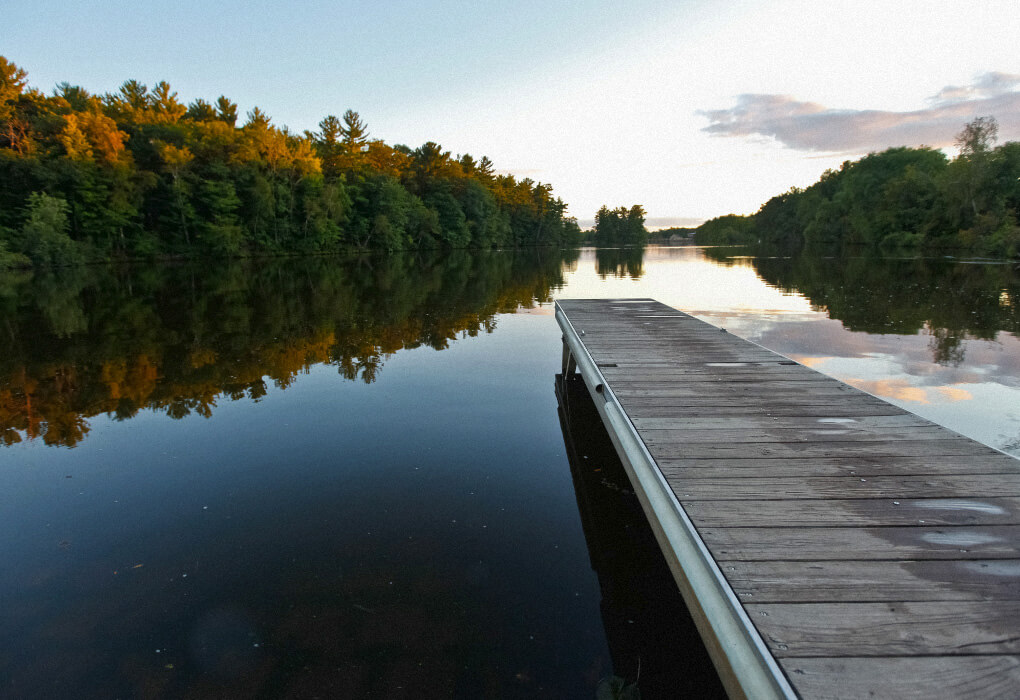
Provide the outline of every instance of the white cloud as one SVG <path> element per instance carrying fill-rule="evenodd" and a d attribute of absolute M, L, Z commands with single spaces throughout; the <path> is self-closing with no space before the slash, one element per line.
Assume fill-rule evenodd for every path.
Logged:
<path fill-rule="evenodd" d="M 976 100 L 988 99 L 1005 95 L 1016 91 L 1020 86 L 1020 74 L 1010 74 L 998 72 L 989 72 L 979 77 L 971 86 L 947 86 L 929 100 L 936 105 L 943 105 Z"/>
<path fill-rule="evenodd" d="M 922 110 L 903 111 L 831 109 L 817 103 L 800 101 L 788 95 L 740 94 L 735 107 L 718 110 L 701 110 L 696 113 L 708 118 L 710 123 L 703 131 L 716 136 L 737 137 L 762 137 L 775 140 L 792 149 L 810 151 L 852 153 L 880 150 L 888 147 L 926 145 L 939 148 L 951 146 L 964 124 L 979 116 L 993 115 L 1000 123 L 1000 137 L 1004 140 L 1020 139 L 1020 75 L 992 72 L 982 75 L 969 86 L 947 86 L 929 100 L 931 106 Z"/>

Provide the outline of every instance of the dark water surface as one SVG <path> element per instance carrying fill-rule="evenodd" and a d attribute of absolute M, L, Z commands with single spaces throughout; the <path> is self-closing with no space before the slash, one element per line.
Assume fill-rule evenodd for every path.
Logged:
<path fill-rule="evenodd" d="M 657 668 L 639 658 L 648 639 L 691 640 L 693 632 L 670 620 L 664 637 L 632 610 L 621 659 L 614 659 L 601 605 L 612 571 L 593 572 L 553 390 L 561 343 L 547 304 L 575 253 L 456 253 L 443 260 L 400 256 L 345 262 L 316 259 L 225 266 L 209 274 L 189 267 L 67 270 L 53 277 L 9 281 L 3 300 L 2 418 L 6 447 L 0 447 L 0 599 L 0 694 L 12 697 L 594 697 L 599 679 L 617 673 L 669 688 L 685 664 Z M 678 607 L 676 589 L 661 570 L 658 595 L 644 604 Z M 703 660 L 693 678 L 710 692 L 714 678 Z M 621 560 L 624 572 L 643 570 Z"/>
<path fill-rule="evenodd" d="M 594 698 L 599 680 L 614 674 L 638 682 L 644 697 L 713 697 L 718 687 L 626 483 L 581 395 L 560 383 L 561 411 L 554 391 L 561 340 L 549 303 L 554 296 L 652 296 L 1017 455 L 1020 451 L 1020 285 L 1011 267 L 949 261 L 839 260 L 739 256 L 738 251 L 650 248 L 642 254 L 626 251 L 455 253 L 349 260 L 305 259 L 227 264 L 205 271 L 193 266 L 86 268 L 0 280 L 0 697 L 281 697 Z"/>

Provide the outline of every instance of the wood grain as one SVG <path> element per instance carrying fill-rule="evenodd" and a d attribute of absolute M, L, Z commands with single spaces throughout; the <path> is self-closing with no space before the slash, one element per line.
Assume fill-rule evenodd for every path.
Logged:
<path fill-rule="evenodd" d="M 999 453 L 990 453 L 983 456 L 944 456 L 934 462 L 930 457 L 891 456 L 808 457 L 776 459 L 765 457 L 750 459 L 721 459 L 717 458 L 677 459 L 658 458 L 658 464 L 663 474 L 668 472 L 671 483 L 681 483 L 681 479 L 702 477 L 719 478 L 842 476 L 864 477 L 901 475 L 926 476 L 976 474 L 1000 474 L 1007 481 L 1017 472 L 1017 466 L 1013 460 L 1003 460 Z"/>
<path fill-rule="evenodd" d="M 1020 656 L 994 656 L 944 657 L 939 656 L 872 658 L 791 658 L 781 660 L 781 665 L 803 697 L 819 700 L 926 700 L 937 698 L 996 700 L 1011 700 L 1016 698 L 1020 680 Z"/>
<path fill-rule="evenodd" d="M 739 599 L 746 602 L 868 602 L 891 601 L 1020 600 L 1020 560 L 1012 559 L 994 560 L 975 560 L 933 561 L 900 560 L 884 561 L 838 560 L 834 561 L 809 561 L 727 562 L 724 568 L 728 579 Z"/>
<path fill-rule="evenodd" d="M 1003 479 L 1003 475 L 939 475 L 848 477 L 771 477 L 718 478 L 712 477 L 671 479 L 670 469 L 662 469 L 681 503 L 698 500 L 720 501 L 743 500 L 765 503 L 772 500 L 791 501 L 798 499 L 830 499 L 837 500 L 871 498 L 898 499 L 900 503 L 907 499 L 980 499 L 995 496 L 1020 496 L 1020 480 Z M 897 508 L 890 499 L 889 510 Z"/>
<path fill-rule="evenodd" d="M 983 601 L 858 603 L 744 604 L 748 613 L 776 658 L 802 656 L 885 656 L 979 654 L 1020 654 L 1020 601 Z"/>
<path fill-rule="evenodd" d="M 1020 498 L 969 498 L 956 495 L 946 498 L 871 498 L 800 500 L 785 498 L 779 500 L 703 500 L 683 499 L 683 506 L 688 515 L 700 525 L 711 527 L 741 526 L 746 527 L 818 527 L 948 525 L 987 525 L 1020 524 Z"/>
<path fill-rule="evenodd" d="M 1020 559 L 1020 526 L 934 527 L 919 525 L 910 527 L 835 527 L 829 528 L 795 527 L 764 528 L 760 527 L 698 527 L 699 533 L 718 561 L 835 560 L 936 560 L 997 558 Z"/>

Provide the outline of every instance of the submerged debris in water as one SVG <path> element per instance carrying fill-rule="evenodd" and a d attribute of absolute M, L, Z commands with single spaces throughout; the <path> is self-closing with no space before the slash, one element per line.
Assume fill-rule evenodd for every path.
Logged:
<path fill-rule="evenodd" d="M 596 689 L 596 700 L 640 700 L 641 696 L 640 690 L 636 682 L 628 684 L 625 679 L 617 676 L 612 676 L 601 680 Z"/>

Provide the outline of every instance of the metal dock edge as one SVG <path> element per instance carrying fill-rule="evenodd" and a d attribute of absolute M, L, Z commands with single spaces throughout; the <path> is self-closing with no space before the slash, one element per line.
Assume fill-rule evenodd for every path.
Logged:
<path fill-rule="evenodd" d="M 625 468 L 677 583 L 728 694 L 734 698 L 797 698 L 796 694 L 756 629 L 658 467 L 630 419 L 624 411 L 570 321 L 557 302 L 555 316 L 563 333 L 564 351 L 564 372 L 576 365 L 590 393 Z"/>

